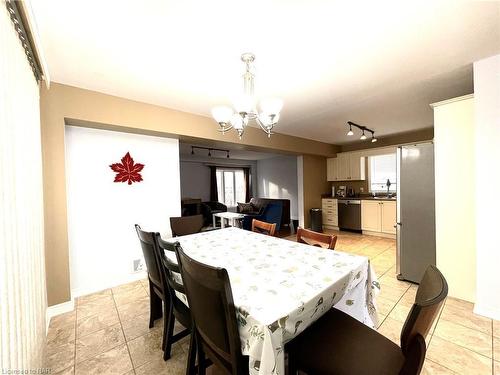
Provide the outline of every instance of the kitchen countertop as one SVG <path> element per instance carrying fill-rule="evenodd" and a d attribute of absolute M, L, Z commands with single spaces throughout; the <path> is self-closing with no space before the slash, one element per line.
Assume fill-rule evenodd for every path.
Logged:
<path fill-rule="evenodd" d="M 322 196 L 322 198 L 327 199 L 345 199 L 362 200 L 366 200 L 385 201 L 396 201 L 396 197 L 389 198 L 381 196 L 375 198 L 371 196 L 348 197 L 338 197 L 336 196 L 334 197 L 330 195 L 331 196 Z"/>

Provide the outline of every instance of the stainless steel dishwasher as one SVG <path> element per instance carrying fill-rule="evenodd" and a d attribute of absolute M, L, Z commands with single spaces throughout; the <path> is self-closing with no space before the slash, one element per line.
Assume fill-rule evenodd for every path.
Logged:
<path fill-rule="evenodd" d="M 338 225 L 340 229 L 352 230 L 355 231 L 361 231 L 361 200 L 351 199 L 338 199 Z"/>

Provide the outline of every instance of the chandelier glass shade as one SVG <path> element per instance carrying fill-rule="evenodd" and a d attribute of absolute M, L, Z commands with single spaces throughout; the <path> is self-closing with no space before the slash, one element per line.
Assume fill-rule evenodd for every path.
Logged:
<path fill-rule="evenodd" d="M 244 85 L 242 94 L 233 101 L 233 108 L 226 106 L 217 106 L 212 109 L 212 116 L 219 125 L 219 131 L 223 133 L 235 128 L 240 140 L 249 121 L 255 121 L 266 134 L 270 137 L 274 127 L 279 120 L 281 110 L 283 106 L 283 100 L 276 98 L 264 98 L 258 102 L 254 94 L 254 80 L 255 76 L 252 70 L 252 64 L 255 59 L 254 55 L 250 53 L 246 53 L 241 56 L 241 59 L 245 64 L 246 69 L 243 78 Z"/>

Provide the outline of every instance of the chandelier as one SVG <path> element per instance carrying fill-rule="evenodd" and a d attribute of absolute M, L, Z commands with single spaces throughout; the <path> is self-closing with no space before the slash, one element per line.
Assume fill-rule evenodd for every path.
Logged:
<path fill-rule="evenodd" d="M 257 111 L 257 101 L 254 94 L 254 76 L 252 65 L 255 59 L 255 55 L 251 53 L 243 53 L 241 59 L 245 65 L 246 70 L 242 77 L 244 86 L 243 94 L 234 103 L 234 109 L 226 106 L 218 106 L 212 109 L 212 115 L 219 125 L 218 130 L 223 134 L 233 128 L 237 131 L 240 140 L 250 120 L 254 120 L 267 135 L 270 138 L 273 128 L 279 120 L 281 110 L 283 105 L 283 100 L 276 98 L 261 99 L 258 104 L 260 111 Z"/>

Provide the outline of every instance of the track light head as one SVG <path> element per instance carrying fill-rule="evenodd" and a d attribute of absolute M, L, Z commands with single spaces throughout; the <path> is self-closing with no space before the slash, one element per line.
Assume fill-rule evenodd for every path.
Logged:
<path fill-rule="evenodd" d="M 361 134 L 360 140 L 366 140 L 367 137 L 366 137 L 364 129 L 363 128 L 362 136 Z"/>
<path fill-rule="evenodd" d="M 354 134 L 352 130 L 352 126 L 353 125 L 349 124 L 350 129 L 347 134 L 347 136 L 352 136 Z"/>
<path fill-rule="evenodd" d="M 373 136 L 375 135 L 372 134 L 372 137 L 371 142 L 373 143 L 377 142 L 377 138 Z"/>
<path fill-rule="evenodd" d="M 211 151 L 209 148 L 208 152 L 208 156 L 211 157 Z"/>
<path fill-rule="evenodd" d="M 230 158 L 229 151 L 227 153 L 227 158 Z"/>
<path fill-rule="evenodd" d="M 194 155 L 194 149 L 192 146 L 191 155 Z"/>

